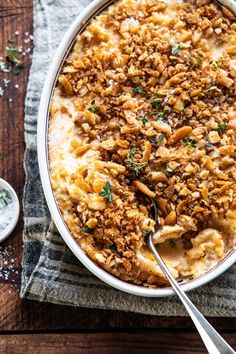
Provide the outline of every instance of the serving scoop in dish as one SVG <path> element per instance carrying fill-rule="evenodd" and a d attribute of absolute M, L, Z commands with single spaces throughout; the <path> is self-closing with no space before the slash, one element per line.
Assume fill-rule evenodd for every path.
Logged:
<path fill-rule="evenodd" d="M 157 226 L 157 230 L 154 232 L 150 232 L 147 238 L 147 244 L 154 257 L 162 271 L 168 280 L 173 289 L 178 296 L 194 323 L 207 349 L 210 354 L 231 354 L 236 353 L 229 345 L 210 324 L 200 312 L 194 305 L 189 298 L 182 289 L 181 285 L 175 279 L 160 255 L 159 254 L 153 240 L 154 236 L 157 238 L 159 237 L 159 232 L 158 230 L 159 222 L 157 212 L 157 208 L 154 200 L 152 200 L 152 204 L 154 211 L 154 218 Z"/>
<path fill-rule="evenodd" d="M 210 324 L 193 304 L 185 293 L 181 288 L 177 281 L 176 281 L 161 257 L 158 253 L 156 248 L 153 242 L 153 232 L 148 237 L 147 243 L 160 268 L 167 278 L 173 289 L 180 299 L 182 303 L 192 319 L 205 345 L 207 349 L 210 354 L 230 354 L 235 352 L 229 345 Z"/>

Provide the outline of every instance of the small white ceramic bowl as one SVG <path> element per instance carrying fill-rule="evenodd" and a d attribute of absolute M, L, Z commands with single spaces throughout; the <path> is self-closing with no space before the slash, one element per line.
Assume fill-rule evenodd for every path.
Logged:
<path fill-rule="evenodd" d="M 74 239 L 65 223 L 55 200 L 50 180 L 48 156 L 48 131 L 49 109 L 51 99 L 58 75 L 63 64 L 74 43 L 76 35 L 82 32 L 88 24 L 91 19 L 112 3 L 112 0 L 95 0 L 78 16 L 67 31 L 56 52 L 47 75 L 42 93 L 38 118 L 38 133 L 37 137 L 38 145 L 38 157 L 41 179 L 46 199 L 53 219 L 62 237 L 71 250 L 82 263 L 93 273 L 99 278 L 108 284 L 122 291 L 135 295 L 149 297 L 161 297 L 174 295 L 174 291 L 170 288 L 162 288 L 152 289 L 127 283 L 111 275 L 102 269 L 92 261 L 87 256 L 80 246 Z M 235 263 L 236 259 L 236 250 L 232 250 L 217 266 L 198 278 L 196 279 L 187 281 L 182 283 L 182 287 L 184 291 L 192 290 L 205 284 L 217 277 Z M 232 11 L 236 13 L 236 3 L 232 0 L 221 0 L 221 2 L 229 1 Z"/>
<path fill-rule="evenodd" d="M 16 193 L 9 183 L 4 180 L 5 179 L 0 178 L 0 190 L 5 190 L 9 192 L 12 200 L 13 206 L 13 216 L 6 228 L 4 230 L 0 231 L 0 242 L 2 242 L 4 240 L 11 234 L 15 227 L 17 223 L 19 218 L 20 208 L 19 201 Z"/>

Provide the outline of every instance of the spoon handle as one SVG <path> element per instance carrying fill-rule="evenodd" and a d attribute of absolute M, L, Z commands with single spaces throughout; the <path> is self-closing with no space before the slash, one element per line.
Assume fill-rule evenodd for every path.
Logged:
<path fill-rule="evenodd" d="M 168 279 L 172 287 L 182 302 L 188 312 L 194 323 L 207 349 L 210 354 L 231 354 L 235 352 L 228 344 L 210 324 L 193 304 L 174 278 L 170 271 L 158 253 L 156 249 L 152 239 L 152 234 L 148 238 L 148 245 L 152 252 L 156 260 L 162 271 Z"/>
<path fill-rule="evenodd" d="M 229 10 L 234 14 L 236 14 L 236 5 L 235 1 L 227 0 L 214 0 L 214 2 L 218 5 L 225 7 Z"/>

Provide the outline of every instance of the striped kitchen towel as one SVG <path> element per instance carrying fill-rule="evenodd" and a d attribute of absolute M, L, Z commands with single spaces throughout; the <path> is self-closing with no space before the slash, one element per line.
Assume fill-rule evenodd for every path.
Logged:
<path fill-rule="evenodd" d="M 155 315 L 185 315 L 183 308 L 177 298 L 165 298 L 161 299 L 136 297 L 116 290 L 105 284 L 90 273 L 76 258 L 70 251 L 58 233 L 51 219 L 44 197 L 39 175 L 36 146 L 36 134 L 38 115 L 38 107 L 42 88 L 52 55 L 67 28 L 74 19 L 91 0 L 34 0 L 34 41 L 35 45 L 26 98 L 25 119 L 25 133 L 26 149 L 24 162 L 26 177 L 24 196 L 24 217 L 25 225 L 23 237 L 24 243 L 24 253 L 22 265 L 23 269 L 22 276 L 21 297 L 60 304 L 78 306 L 129 311 Z M 192 292 L 190 296 L 194 302 L 205 315 L 214 316 L 236 316 L 236 265 L 212 283 Z"/>

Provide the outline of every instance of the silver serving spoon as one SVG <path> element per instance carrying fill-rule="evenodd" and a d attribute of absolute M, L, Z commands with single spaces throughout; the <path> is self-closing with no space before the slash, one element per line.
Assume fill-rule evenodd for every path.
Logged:
<path fill-rule="evenodd" d="M 147 237 L 147 243 L 156 260 L 162 271 L 164 273 L 175 292 L 179 297 L 193 321 L 207 349 L 210 354 L 231 354 L 236 353 L 229 345 L 210 324 L 200 312 L 193 304 L 173 276 L 170 271 L 161 257 L 158 253 L 153 241 L 153 236 L 158 237 L 159 231 L 154 232 L 150 233 Z M 159 219 L 157 213 L 157 209 L 156 204 L 154 200 L 152 200 L 154 211 L 154 219 L 158 228 L 159 225 Z"/>
<path fill-rule="evenodd" d="M 229 10 L 235 15 L 236 15 L 236 4 L 235 0 L 214 0 L 214 1 L 216 5 L 225 7 Z"/>

